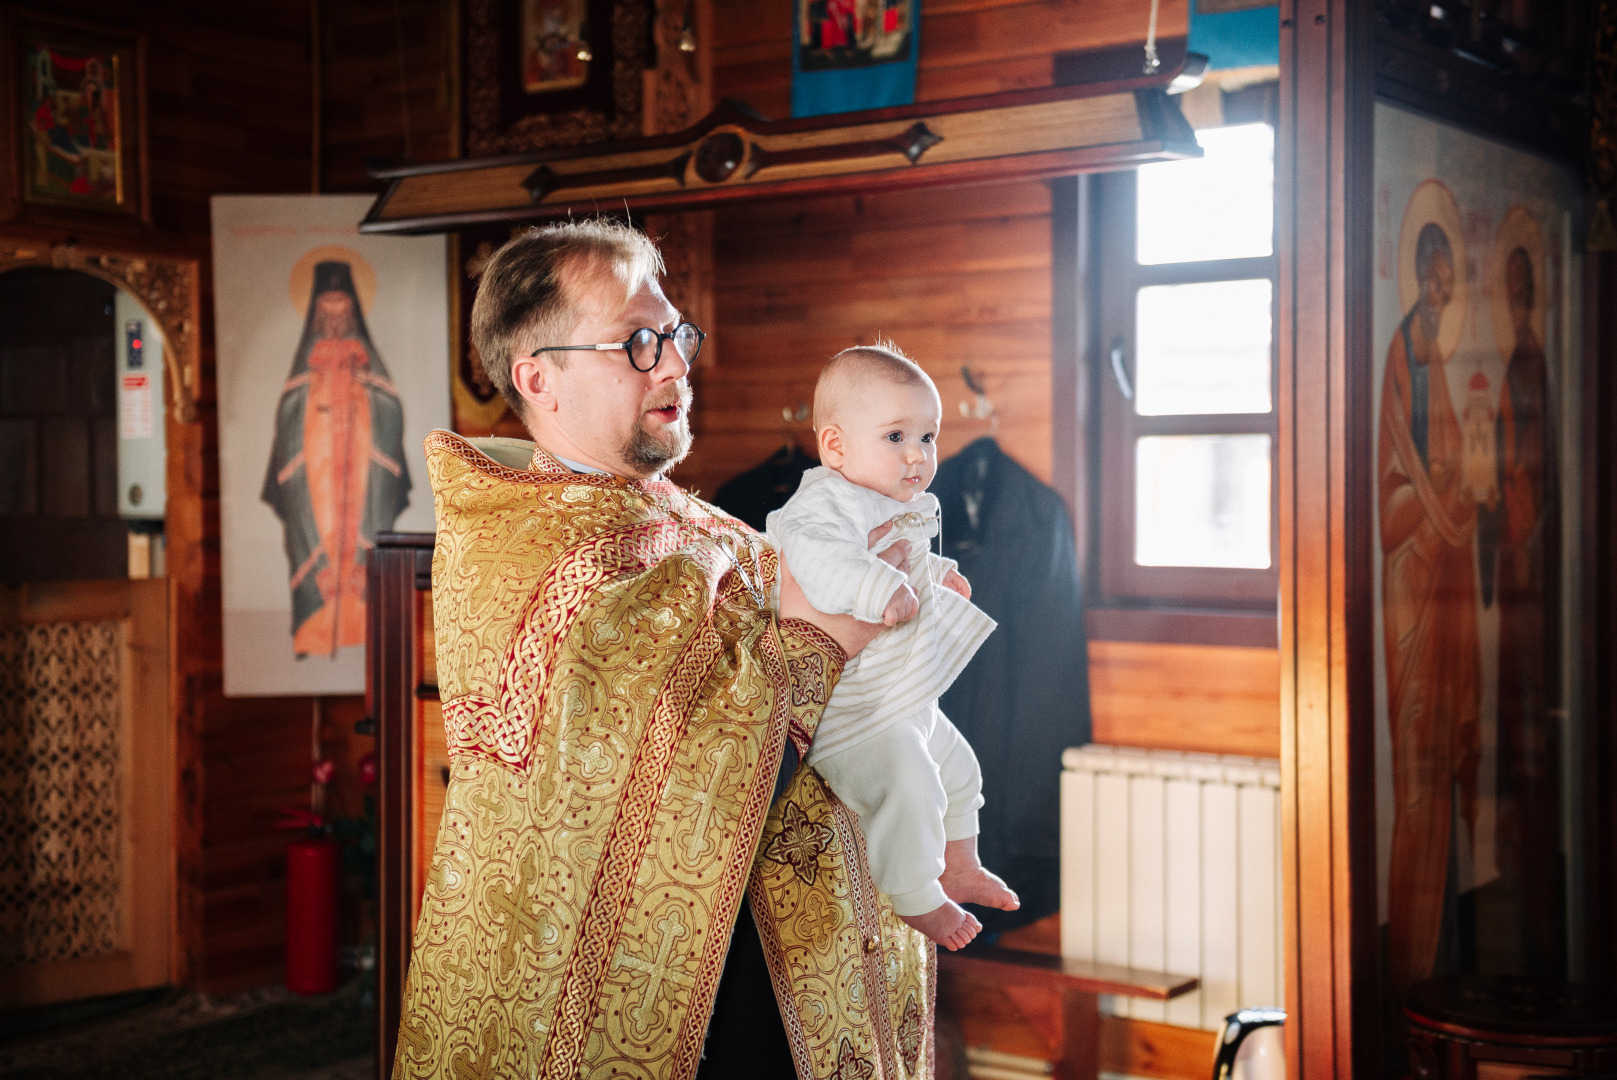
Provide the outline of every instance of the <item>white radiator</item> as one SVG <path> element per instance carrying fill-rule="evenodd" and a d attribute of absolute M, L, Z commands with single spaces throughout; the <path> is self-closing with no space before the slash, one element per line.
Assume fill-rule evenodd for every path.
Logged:
<path fill-rule="evenodd" d="M 1283 1006 L 1280 847 L 1279 767 L 1275 760 L 1090 745 L 1064 751 L 1061 797 L 1061 952 L 1070 957 L 1200 977 L 1200 990 L 1166 1003 L 1125 997 L 1102 998 L 1103 1012 L 1213 1031 L 1226 1015 L 1241 1007 Z"/>

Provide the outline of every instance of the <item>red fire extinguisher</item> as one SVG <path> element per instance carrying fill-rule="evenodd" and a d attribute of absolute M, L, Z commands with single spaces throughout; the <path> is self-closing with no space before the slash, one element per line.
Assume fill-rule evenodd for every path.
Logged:
<path fill-rule="evenodd" d="M 338 914 L 340 850 L 337 841 L 327 838 L 309 838 L 292 841 L 287 849 L 286 946 L 285 979 L 288 990 L 304 995 L 329 993 L 337 988 L 339 980 Z"/>
<path fill-rule="evenodd" d="M 303 996 L 333 992 L 339 984 L 338 914 L 339 910 L 340 850 L 325 815 L 326 792 L 335 775 L 335 763 L 324 757 L 322 746 L 323 707 L 320 697 L 312 701 L 311 734 L 311 799 L 309 811 L 283 807 L 286 817 L 278 827 L 306 830 L 306 837 L 289 843 L 287 854 L 286 936 L 285 982 L 288 989 Z"/>

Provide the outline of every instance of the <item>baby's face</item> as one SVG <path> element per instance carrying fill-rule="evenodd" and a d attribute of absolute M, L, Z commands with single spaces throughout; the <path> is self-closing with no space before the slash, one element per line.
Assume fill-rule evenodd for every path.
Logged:
<path fill-rule="evenodd" d="M 941 407 L 938 396 L 930 387 L 894 384 L 885 380 L 873 380 L 867 388 L 862 388 L 856 400 L 839 409 L 841 436 L 840 463 L 827 454 L 827 462 L 849 480 L 900 501 L 908 501 L 927 489 L 937 470 L 936 438 L 941 422 Z"/>

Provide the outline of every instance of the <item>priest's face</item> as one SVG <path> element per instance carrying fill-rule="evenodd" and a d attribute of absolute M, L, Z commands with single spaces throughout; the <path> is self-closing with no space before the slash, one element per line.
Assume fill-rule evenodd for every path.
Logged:
<path fill-rule="evenodd" d="M 691 446 L 689 367 L 671 342 L 664 342 L 659 362 L 649 373 L 634 369 L 625 350 L 542 353 L 540 372 L 546 392 L 529 403 L 530 427 L 541 446 L 559 456 L 622 476 L 645 478 L 660 473 L 684 458 Z M 642 283 L 624 305 L 620 283 L 608 273 L 567 282 L 579 319 L 565 340 L 553 344 L 590 344 L 624 342 L 642 326 L 667 334 L 677 326 L 681 317 L 652 278 Z"/>

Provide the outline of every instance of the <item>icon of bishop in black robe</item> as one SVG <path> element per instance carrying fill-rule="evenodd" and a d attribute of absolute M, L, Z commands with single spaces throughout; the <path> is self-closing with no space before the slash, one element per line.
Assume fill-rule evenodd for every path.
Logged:
<path fill-rule="evenodd" d="M 348 262 L 326 260 L 316 264 L 305 327 L 277 408 L 275 439 L 261 496 L 282 520 L 293 610 L 292 635 L 296 655 L 334 655 L 339 648 L 365 643 L 366 564 L 377 534 L 389 530 L 408 503 L 410 481 L 403 453 L 403 411 L 398 394 L 368 334 Z"/>

